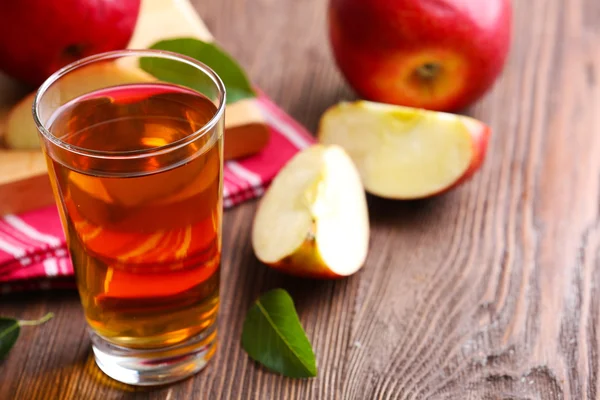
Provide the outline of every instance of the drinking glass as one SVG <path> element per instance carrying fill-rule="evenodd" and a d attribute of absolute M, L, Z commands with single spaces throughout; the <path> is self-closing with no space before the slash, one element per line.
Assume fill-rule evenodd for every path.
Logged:
<path fill-rule="evenodd" d="M 75 62 L 56 72 L 41 85 L 34 100 L 33 112 L 74 270 L 80 299 L 87 322 L 96 363 L 108 376 L 125 383 L 139 385 L 163 384 L 185 378 L 201 370 L 216 351 L 221 243 L 223 148 L 225 88 L 217 74 L 204 64 L 182 55 L 157 50 L 124 50 L 95 55 Z"/>

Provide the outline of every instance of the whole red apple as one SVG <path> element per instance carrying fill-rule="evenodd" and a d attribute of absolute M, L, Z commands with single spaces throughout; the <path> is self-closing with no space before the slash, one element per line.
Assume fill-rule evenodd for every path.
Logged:
<path fill-rule="evenodd" d="M 330 0 L 328 17 L 331 46 L 336 63 L 347 81 L 361 97 L 374 101 L 441 111 L 457 111 L 473 103 L 489 90 L 502 70 L 510 47 L 512 10 L 510 0 Z"/>
<path fill-rule="evenodd" d="M 50 75 L 67 64 L 83 57 L 102 52 L 126 48 L 135 28 L 140 7 L 140 0 L 8 0 L 0 2 L 0 70 L 17 79 L 34 86 L 41 84 Z"/>

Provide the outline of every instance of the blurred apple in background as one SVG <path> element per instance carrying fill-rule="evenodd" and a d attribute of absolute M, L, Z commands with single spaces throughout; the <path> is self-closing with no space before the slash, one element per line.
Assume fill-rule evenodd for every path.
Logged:
<path fill-rule="evenodd" d="M 40 85 L 51 74 L 67 64 L 83 57 L 98 53 L 126 48 L 134 31 L 140 7 L 140 0 L 1 0 L 0 5 L 0 69 L 10 76 L 32 86 Z"/>
<path fill-rule="evenodd" d="M 512 10 L 510 0 L 329 0 L 329 31 L 331 46 L 336 63 L 348 82 L 360 96 L 368 100 L 440 111 L 458 111 L 478 100 L 492 85 L 501 72 L 510 46 Z"/>

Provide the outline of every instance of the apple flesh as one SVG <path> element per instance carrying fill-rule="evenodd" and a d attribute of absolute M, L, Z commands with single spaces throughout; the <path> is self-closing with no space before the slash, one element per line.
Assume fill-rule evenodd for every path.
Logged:
<path fill-rule="evenodd" d="M 394 199 L 419 199 L 439 194 L 457 186 L 473 175 L 481 165 L 485 157 L 490 131 L 486 125 L 470 117 L 426 110 L 365 101 L 343 102 L 328 109 L 321 118 L 318 135 L 320 142 L 327 145 L 336 144 L 344 148 L 356 164 L 367 192 L 382 197 Z"/>
<path fill-rule="evenodd" d="M 329 38 L 335 62 L 348 83 L 363 99 L 379 102 L 442 111 L 458 111 L 475 102 L 489 90 L 503 69 L 510 45 L 512 10 L 510 0 L 330 0 L 328 16 Z"/>
<path fill-rule="evenodd" d="M 126 48 L 133 34 L 140 8 L 140 0 L 19 0 L 17 1 L 0 1 L 0 70 L 17 79 L 32 86 L 38 86 L 48 77 L 63 66 L 89 55 Z"/>
<path fill-rule="evenodd" d="M 258 259 L 269 266 L 289 274 L 304 277 L 329 279 L 345 277 L 355 273 L 362 267 L 367 254 L 369 238 L 369 227 L 368 212 L 365 194 L 358 172 L 352 161 L 341 147 L 334 145 L 328 146 L 316 144 L 295 155 L 281 170 L 272 182 L 258 206 L 252 229 L 252 245 Z"/>

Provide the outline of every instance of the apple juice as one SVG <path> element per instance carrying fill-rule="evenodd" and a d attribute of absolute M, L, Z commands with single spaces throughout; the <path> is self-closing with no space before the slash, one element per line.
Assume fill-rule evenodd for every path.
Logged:
<path fill-rule="evenodd" d="M 213 340 L 216 334 L 214 325 L 218 306 L 220 254 L 221 248 L 220 231 L 222 211 L 222 147 L 210 130 L 192 141 L 185 141 L 205 125 L 218 112 L 215 103 L 196 92 L 173 85 L 153 83 L 117 86 L 86 94 L 60 107 L 49 120 L 49 130 L 57 138 L 88 153 L 83 157 L 74 152 L 56 152 L 47 156 L 56 196 L 62 204 L 61 216 L 86 318 L 95 332 L 111 343 L 131 348 L 152 349 L 177 344 L 204 332 Z M 101 152 L 102 157 L 90 156 L 90 152 Z M 222 129 L 221 124 L 212 129 Z"/>

